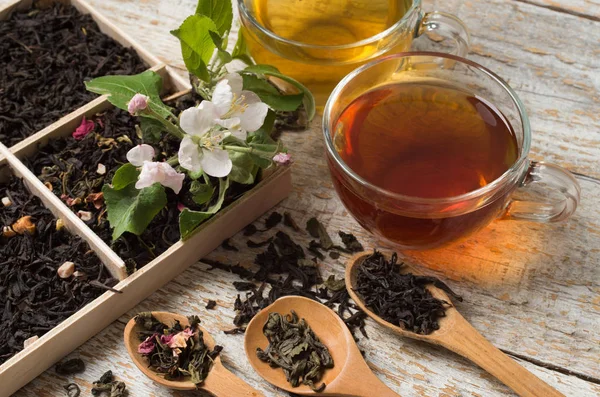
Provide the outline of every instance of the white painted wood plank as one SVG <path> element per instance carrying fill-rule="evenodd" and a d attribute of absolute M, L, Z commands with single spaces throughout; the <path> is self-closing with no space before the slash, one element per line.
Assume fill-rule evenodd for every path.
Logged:
<path fill-rule="evenodd" d="M 461 244 L 446 250 L 420 255 L 412 255 L 413 259 L 429 265 L 434 273 L 448 278 L 466 300 L 458 309 L 499 348 L 596 378 L 600 372 L 600 214 L 597 204 L 600 199 L 600 185 L 582 180 L 583 202 L 576 216 L 567 223 L 551 226 L 511 222 L 498 222 Z M 505 0 L 425 1 L 424 10 L 438 9 L 455 13 L 465 20 L 473 35 L 473 50 L 470 57 L 495 71 L 508 80 L 525 102 L 530 113 L 534 132 L 533 149 L 535 158 L 544 158 L 596 177 L 600 176 L 600 118 L 597 113 L 600 101 L 599 54 L 600 32 L 598 22 L 521 2 Z M 361 346 L 373 348 L 366 358 L 382 380 L 404 396 L 439 395 L 499 396 L 509 394 L 507 389 L 468 362 L 450 353 L 418 343 L 399 339 L 370 324 L 371 340 L 361 340 Z M 204 319 L 204 324 L 226 348 L 223 361 L 239 375 L 271 396 L 284 395 L 263 384 L 244 358 L 241 336 L 225 336 L 217 331 L 231 327 L 235 292 L 230 283 L 237 278 L 219 271 L 205 272 L 205 265 L 199 263 L 137 307 L 130 315 L 140 310 L 172 310 L 188 314 L 199 313 Z M 300 224 L 315 214 L 333 231 L 340 229 L 353 231 L 364 241 L 372 241 L 347 214 L 332 190 L 324 160 L 318 122 L 310 132 L 283 134 L 286 144 L 293 148 L 296 159 L 293 195 L 278 208 L 291 211 Z M 195 0 L 124 2 L 114 0 L 91 0 L 98 10 L 164 61 L 180 68 L 182 64 L 177 41 L 168 33 L 193 11 Z M 79 349 L 78 353 L 90 364 L 87 373 L 75 378 L 80 385 L 88 385 L 109 368 L 125 380 L 135 396 L 180 396 L 184 393 L 167 392 L 144 379 L 131 363 L 121 342 L 122 330 L 128 316 L 124 317 Z M 523 364 L 567 395 L 582 396 L 600 395 L 599 385 L 530 364 Z M 51 369 L 19 392 L 17 396 L 55 396 L 64 392 Z M 256 251 L 237 254 L 216 250 L 210 258 L 251 264 Z M 323 273 L 343 274 L 343 256 L 339 261 L 327 260 L 323 267 Z M 203 306 L 208 299 L 217 299 L 217 310 L 206 313 Z M 245 244 L 245 239 L 238 235 L 234 240 L 239 247 Z"/>

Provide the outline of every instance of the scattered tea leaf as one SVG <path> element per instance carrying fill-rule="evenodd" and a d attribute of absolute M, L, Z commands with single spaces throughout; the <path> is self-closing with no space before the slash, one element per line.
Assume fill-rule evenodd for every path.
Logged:
<path fill-rule="evenodd" d="M 78 385 L 74 383 L 70 383 L 68 384 L 63 386 L 63 387 L 66 391 L 67 395 L 67 397 L 79 397 L 81 393 L 81 391 Z"/>
<path fill-rule="evenodd" d="M 74 358 L 66 361 L 57 363 L 55 366 L 55 370 L 57 374 L 62 375 L 69 375 L 77 373 L 85 372 L 85 364 L 82 360 L 78 358 Z"/>
<path fill-rule="evenodd" d="M 249 291 L 257 288 L 255 284 L 252 282 L 242 282 L 236 281 L 232 283 L 234 284 L 233 285 L 237 291 Z"/>
<path fill-rule="evenodd" d="M 280 223 L 282 219 L 282 215 L 280 213 L 276 212 L 272 212 L 269 216 L 265 221 L 265 226 L 266 230 L 268 230 L 274 227 Z"/>
<path fill-rule="evenodd" d="M 207 310 L 211 310 L 215 308 L 217 304 L 218 303 L 214 300 L 209 300 L 206 305 L 205 307 Z"/>
<path fill-rule="evenodd" d="M 309 233 L 312 237 L 319 238 L 320 245 L 323 249 L 328 250 L 334 245 L 330 237 L 325 228 L 315 217 L 308 219 L 307 223 L 306 228 Z"/>
<path fill-rule="evenodd" d="M 264 351 L 260 348 L 256 349 L 257 357 L 262 361 L 267 363 L 274 368 L 282 368 L 286 378 L 292 387 L 296 387 L 301 383 L 308 386 L 314 391 L 319 393 L 326 389 L 325 382 L 317 386 L 316 383 L 320 382 L 326 369 L 333 368 L 334 364 L 333 359 L 328 349 L 318 338 L 304 319 L 300 319 L 293 309 L 289 315 L 282 315 L 278 313 L 270 313 L 266 323 L 263 328 L 263 334 L 267 337 L 269 344 Z"/>
<path fill-rule="evenodd" d="M 221 245 L 222 248 L 229 251 L 239 251 L 239 249 L 231 243 L 230 239 L 225 239 Z"/>
<path fill-rule="evenodd" d="M 360 252 L 364 250 L 363 246 L 362 245 L 353 234 L 349 233 L 346 233 L 342 231 L 339 231 L 339 235 L 344 245 L 349 251 L 354 252 Z"/>
<path fill-rule="evenodd" d="M 266 240 L 258 242 L 256 242 L 252 240 L 248 240 L 247 242 L 247 246 L 250 248 L 260 248 L 265 246 L 272 242 L 273 238 L 271 237 Z"/>
<path fill-rule="evenodd" d="M 243 231 L 244 236 L 251 236 L 255 234 L 258 230 L 256 226 L 254 224 L 250 224 L 244 228 Z"/>
<path fill-rule="evenodd" d="M 330 291 L 335 292 L 345 290 L 346 286 L 345 285 L 345 281 L 342 277 L 342 279 L 336 279 L 335 275 L 330 275 L 326 281 L 324 283 L 325 285 Z"/>
<path fill-rule="evenodd" d="M 333 259 L 338 259 L 340 257 L 340 253 L 336 251 L 330 251 L 329 253 L 329 257 Z"/>
<path fill-rule="evenodd" d="M 285 226 L 287 226 L 293 229 L 298 232 L 302 230 L 301 229 L 293 218 L 290 213 L 286 211 L 284 214 L 283 222 Z"/>
<path fill-rule="evenodd" d="M 126 386 L 125 382 L 117 381 L 115 380 L 112 371 L 109 370 L 102 375 L 100 379 L 94 382 L 92 387 L 91 392 L 93 396 L 98 396 L 107 395 L 110 397 L 124 397 L 127 395 Z"/>

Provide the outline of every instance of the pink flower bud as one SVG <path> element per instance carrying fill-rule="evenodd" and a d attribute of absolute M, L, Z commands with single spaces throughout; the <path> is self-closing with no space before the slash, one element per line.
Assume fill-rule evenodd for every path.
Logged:
<path fill-rule="evenodd" d="M 72 134 L 73 138 L 77 140 L 81 140 L 91 132 L 93 131 L 95 126 L 94 122 L 90 120 L 86 120 L 85 116 L 84 116 L 80 125 Z"/>
<path fill-rule="evenodd" d="M 148 104 L 148 97 L 142 94 L 137 93 L 139 94 L 135 94 L 128 104 L 128 110 L 131 115 L 137 115 L 138 112 L 147 108 Z"/>
<path fill-rule="evenodd" d="M 273 161 L 278 165 L 286 165 L 291 163 L 292 161 L 291 154 L 281 152 L 279 153 L 273 157 Z"/>

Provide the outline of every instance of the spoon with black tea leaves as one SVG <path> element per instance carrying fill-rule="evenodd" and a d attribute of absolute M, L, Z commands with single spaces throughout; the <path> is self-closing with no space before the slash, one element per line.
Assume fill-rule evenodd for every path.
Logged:
<path fill-rule="evenodd" d="M 127 324 L 124 331 L 124 341 L 129 354 L 136 366 L 148 377 L 155 382 L 170 389 L 181 390 L 192 390 L 201 389 L 215 396 L 220 397 L 240 396 L 241 397 L 265 397 L 262 393 L 256 390 L 225 368 L 222 363 L 219 356 L 216 357 L 212 367 L 203 383 L 197 386 L 189 380 L 166 380 L 163 375 L 154 371 L 148 367 L 147 359 L 142 356 L 138 351 L 138 347 L 140 343 L 138 335 L 141 330 L 140 326 L 136 324 L 134 317 Z M 189 326 L 189 322 L 186 316 L 167 312 L 151 312 L 156 319 L 164 324 L 171 326 L 178 320 L 183 327 Z M 206 330 L 200 327 L 206 346 L 212 350 L 215 345 L 215 341 Z"/>
<path fill-rule="evenodd" d="M 399 396 L 378 379 L 365 362 L 349 330 L 341 318 L 329 308 L 318 302 L 301 296 L 287 296 L 277 299 L 274 303 L 260 311 L 248 324 L 245 334 L 244 347 L 250 363 L 257 373 L 274 386 L 294 394 L 303 395 L 362 397 L 366 396 L 389 397 L 395 397 Z M 267 321 L 270 313 L 289 314 L 292 310 L 296 312 L 299 318 L 304 318 L 314 333 L 328 349 L 333 359 L 334 367 L 325 370 L 322 380 L 326 385 L 325 389 L 319 393 L 315 393 L 309 386 L 301 384 L 296 387 L 292 387 L 281 368 L 274 368 L 259 359 L 256 352 L 258 348 L 265 349 L 269 343 L 263 333 L 263 327 Z"/>
<path fill-rule="evenodd" d="M 368 308 L 356 291 L 359 267 L 368 256 L 373 253 L 363 252 L 355 255 L 350 259 L 346 267 L 345 279 L 346 287 L 351 297 L 355 302 L 367 315 L 380 324 L 403 336 L 442 346 L 472 361 L 502 382 L 520 396 L 525 397 L 554 397 L 565 396 L 527 370 L 494 346 L 483 336 L 452 306 L 448 307 L 445 312 L 445 316 L 439 320 L 439 329 L 427 335 L 414 333 L 386 321 Z M 428 289 L 435 298 L 447 302 L 451 301 L 448 296 L 443 290 L 432 285 L 427 285 Z M 406 264 L 401 269 L 402 273 L 411 273 L 419 276 L 418 270 Z"/>

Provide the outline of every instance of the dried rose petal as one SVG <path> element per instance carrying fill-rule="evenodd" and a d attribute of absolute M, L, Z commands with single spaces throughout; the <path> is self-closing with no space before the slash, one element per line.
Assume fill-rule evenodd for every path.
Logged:
<path fill-rule="evenodd" d="M 95 125 L 93 121 L 91 120 L 86 120 L 85 116 L 84 116 L 80 125 L 75 131 L 72 135 L 74 139 L 79 140 L 81 140 L 91 132 L 94 130 Z"/>
<path fill-rule="evenodd" d="M 85 200 L 86 203 L 92 203 L 96 209 L 101 209 L 104 204 L 104 199 L 103 192 L 98 192 L 100 193 L 92 193 L 87 196 Z"/>
<path fill-rule="evenodd" d="M 155 347 L 155 336 L 157 336 L 157 334 L 153 334 L 155 335 L 150 336 L 143 341 L 138 347 L 138 352 L 141 354 L 151 354 Z"/>

